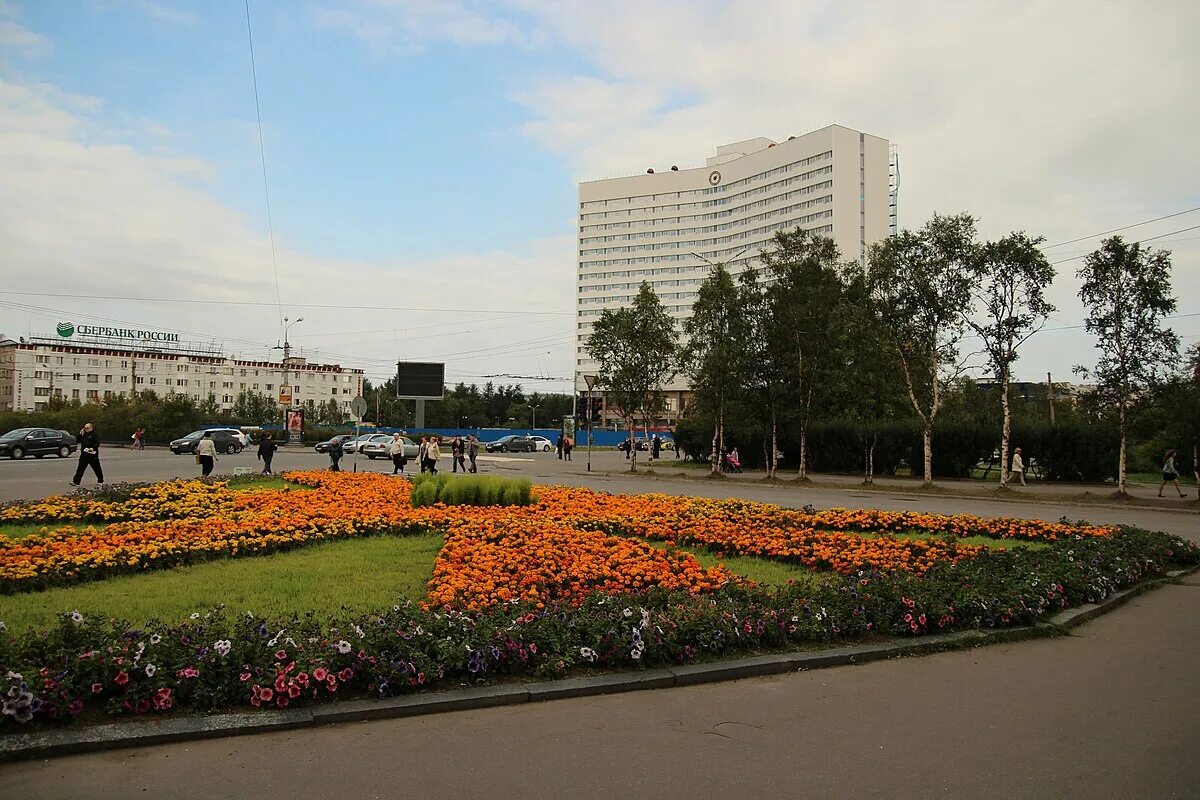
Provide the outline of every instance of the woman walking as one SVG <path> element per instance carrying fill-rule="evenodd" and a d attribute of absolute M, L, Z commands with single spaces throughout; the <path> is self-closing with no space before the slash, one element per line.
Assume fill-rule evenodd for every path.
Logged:
<path fill-rule="evenodd" d="M 479 443 L 476 435 L 472 434 L 468 437 L 467 451 L 470 462 L 469 473 L 477 473 L 477 467 L 476 463 L 478 452 L 478 447 Z"/>
<path fill-rule="evenodd" d="M 433 475 L 437 475 L 437 463 L 440 456 L 440 446 L 438 437 L 435 436 L 430 438 L 425 450 L 426 467 L 427 471 Z"/>
<path fill-rule="evenodd" d="M 1022 486 L 1026 486 L 1025 475 L 1025 466 L 1023 462 L 1021 447 L 1016 447 L 1012 456 L 1012 464 L 1010 472 L 1010 481 L 1013 475 L 1018 477 Z"/>
<path fill-rule="evenodd" d="M 1178 481 L 1178 475 L 1175 461 L 1176 451 L 1170 448 L 1164 455 L 1162 470 L 1162 481 L 1158 493 L 1159 498 L 1163 496 L 1163 489 L 1169 482 L 1173 483 L 1180 497 L 1186 497 L 1188 494 L 1183 492 Z"/>
<path fill-rule="evenodd" d="M 453 465 L 452 472 L 457 473 L 461 467 L 463 473 L 467 472 L 464 454 L 465 452 L 465 446 L 461 436 L 455 436 L 452 442 L 452 455 Z"/>
<path fill-rule="evenodd" d="M 260 441 L 257 453 L 258 457 L 263 463 L 262 475 L 273 475 L 271 465 L 273 456 L 277 448 L 277 444 L 273 441 L 271 432 L 265 432 L 262 439 Z"/>
<path fill-rule="evenodd" d="M 393 475 L 398 474 L 403 474 L 405 465 L 404 452 L 404 441 L 399 433 L 394 433 L 393 438 L 388 447 L 388 454 L 390 455 L 393 465 Z"/>
<path fill-rule="evenodd" d="M 98 484 L 103 485 L 104 481 L 103 473 L 98 452 L 99 444 L 98 436 L 92 423 L 88 422 L 84 424 L 78 435 L 78 443 L 80 450 L 78 466 L 72 482 L 73 486 L 79 486 L 85 471 L 88 467 L 92 469 L 97 479 Z"/>
<path fill-rule="evenodd" d="M 197 460 L 202 468 L 202 477 L 207 477 L 212 473 L 216 459 L 216 448 L 211 433 L 206 431 L 202 436 L 196 450 Z"/>

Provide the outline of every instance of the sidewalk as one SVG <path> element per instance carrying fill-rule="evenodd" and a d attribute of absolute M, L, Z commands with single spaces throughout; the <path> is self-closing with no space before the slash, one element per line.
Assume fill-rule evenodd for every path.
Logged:
<path fill-rule="evenodd" d="M 1129 499 L 1115 498 L 1116 484 L 1090 483 L 1068 483 L 1033 481 L 1024 486 L 999 487 L 998 481 L 987 481 L 947 478 L 937 479 L 931 489 L 923 488 L 919 478 L 875 475 L 871 485 L 864 485 L 861 475 L 808 473 L 809 484 L 799 484 L 818 489 L 834 489 L 918 495 L 938 495 L 951 497 L 1038 503 L 1076 503 L 1094 507 L 1139 508 L 1200 513 L 1200 500 L 1195 487 L 1184 486 L 1187 498 L 1177 498 L 1172 486 L 1164 490 L 1164 498 L 1157 497 L 1158 484 L 1127 483 Z M 683 461 L 668 457 L 659 459 L 651 464 L 639 459 L 638 472 L 660 477 L 712 480 L 707 469 L 683 465 Z M 722 473 L 725 479 L 736 482 L 761 483 L 766 482 L 766 471 L 748 470 L 741 473 Z M 791 469 L 779 469 L 776 481 L 783 485 L 796 485 L 796 471 Z M 625 471 L 608 466 L 607 474 L 614 477 L 627 475 L 628 461 L 623 461 Z"/>
<path fill-rule="evenodd" d="M 6 796 L 29 798 L 124 798 L 137 795 L 165 798 L 336 797 L 543 797 L 608 798 L 621 793 L 656 798 L 880 797 L 1056 798 L 1069 797 L 1194 797 L 1200 777 L 1195 719 L 1200 715 L 1195 669 L 1200 651 L 1200 579 L 1193 574 L 1182 584 L 1156 589 L 1063 637 L 718 684 L 558 701 L 119 751 L 12 764 L 0 768 Z"/>

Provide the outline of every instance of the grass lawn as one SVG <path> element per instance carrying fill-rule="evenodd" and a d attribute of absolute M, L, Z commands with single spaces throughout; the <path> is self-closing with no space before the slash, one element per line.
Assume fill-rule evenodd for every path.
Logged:
<path fill-rule="evenodd" d="M 749 556 L 720 557 L 701 548 L 674 547 L 668 543 L 652 541 L 648 544 L 660 549 L 692 553 L 701 565 L 708 568 L 723 564 L 730 571 L 748 578 L 763 586 L 773 587 L 785 585 L 790 580 L 798 583 L 814 585 L 822 579 L 822 574 L 797 565 Z"/>
<path fill-rule="evenodd" d="M 383 536 L 324 543 L 287 553 L 223 560 L 195 566 L 112 578 L 93 583 L 11 595 L 0 595 L 0 618 L 14 631 L 53 624 L 56 614 L 77 609 L 85 615 L 100 614 L 140 622 L 157 618 L 172 622 L 222 603 L 233 613 L 249 612 L 274 617 L 313 610 L 322 616 L 331 616 L 344 607 L 358 612 L 385 608 L 402 599 L 423 599 L 434 559 L 444 543 L 440 534 L 408 537 Z"/>
<path fill-rule="evenodd" d="M 1049 542 L 1008 539 L 1002 539 L 983 536 L 955 537 L 956 542 L 968 545 L 987 547 L 995 549 L 1008 549 L 1016 547 L 1027 547 L 1031 549 L 1043 549 L 1049 546 Z M 911 532 L 888 534 L 864 533 L 857 534 L 869 537 L 888 535 L 898 538 L 923 539 L 937 538 L 926 532 Z"/>

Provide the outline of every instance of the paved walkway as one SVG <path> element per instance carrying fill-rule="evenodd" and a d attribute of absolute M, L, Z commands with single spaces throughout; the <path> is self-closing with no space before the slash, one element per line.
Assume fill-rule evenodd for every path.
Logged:
<path fill-rule="evenodd" d="M 1195 578 L 1149 593 L 1067 637 L 729 683 L 537 704 L 87 755 L 0 767 L 0 795 L 16 798 L 321 798 L 606 798 L 626 796 L 653 798 L 931 797 L 1002 798 L 1185 798 L 1200 795 L 1200 581 Z"/>

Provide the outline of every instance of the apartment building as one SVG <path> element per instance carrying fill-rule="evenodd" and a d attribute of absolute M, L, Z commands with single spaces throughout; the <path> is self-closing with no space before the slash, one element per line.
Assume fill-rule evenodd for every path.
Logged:
<path fill-rule="evenodd" d="M 688 315 L 712 262 L 724 261 L 734 275 L 759 262 L 759 252 L 768 246 L 777 231 L 800 228 L 834 238 L 843 256 L 865 262 L 869 245 L 889 235 L 894 224 L 895 191 L 898 181 L 895 157 L 887 140 L 838 125 L 830 126 L 778 142 L 763 137 L 720 146 L 702 168 L 656 167 L 638 175 L 583 182 L 579 184 L 575 391 L 586 391 L 584 376 L 595 368 L 584 350 L 592 325 L 603 309 L 624 307 L 633 301 L 643 280 L 651 284 L 669 312 L 681 323 Z M 682 377 L 666 388 L 668 418 L 678 418 L 687 402 L 687 383 Z"/>
<path fill-rule="evenodd" d="M 145 341 L 121 343 L 106 337 L 107 341 L 65 341 L 61 338 L 37 337 L 16 341 L 0 337 L 0 409 L 33 411 L 45 408 L 51 397 L 84 403 L 97 402 L 132 391 L 150 391 L 161 396 L 172 394 L 187 395 L 199 403 L 211 396 L 222 409 L 229 409 L 243 390 L 279 399 L 290 395 L 292 406 L 303 406 L 310 400 L 319 405 L 334 399 L 350 415 L 350 401 L 362 392 L 364 371 L 333 364 L 310 364 L 303 358 L 289 358 L 286 362 L 245 360 L 224 356 L 217 348 L 174 342 Z"/>

